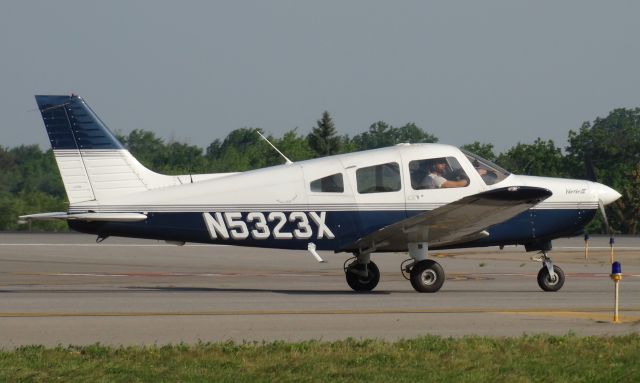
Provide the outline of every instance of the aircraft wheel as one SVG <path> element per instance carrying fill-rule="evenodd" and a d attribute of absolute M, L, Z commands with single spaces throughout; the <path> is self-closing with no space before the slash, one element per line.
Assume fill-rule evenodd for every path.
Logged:
<path fill-rule="evenodd" d="M 355 291 L 370 291 L 374 289 L 377 285 L 379 281 L 380 277 L 380 272 L 377 266 L 374 262 L 370 261 L 367 265 L 367 276 L 365 277 L 356 273 L 359 271 L 364 271 L 363 265 L 357 265 L 358 270 L 352 270 L 354 271 L 346 270 L 346 279 L 349 286 Z"/>
<path fill-rule="evenodd" d="M 554 279 L 552 279 L 547 268 L 548 267 L 543 266 L 540 270 L 538 274 L 537 279 L 539 285 L 542 290 L 547 291 L 553 292 L 557 291 L 561 289 L 563 285 L 565 280 L 565 276 L 563 270 L 559 267 L 554 265 L 553 269 L 556 275 Z"/>
<path fill-rule="evenodd" d="M 414 289 L 419 292 L 434 293 L 438 291 L 442 286 L 445 280 L 445 274 L 443 269 L 440 264 L 432 260 L 423 260 L 416 263 L 412 268 L 410 272 L 410 281 Z"/>

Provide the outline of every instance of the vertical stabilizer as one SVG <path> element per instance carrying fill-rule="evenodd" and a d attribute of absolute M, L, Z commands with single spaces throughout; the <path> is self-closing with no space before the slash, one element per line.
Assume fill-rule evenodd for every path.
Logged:
<path fill-rule="evenodd" d="M 122 145 L 81 97 L 74 95 L 69 96 L 51 95 L 37 95 L 36 99 L 60 171 L 70 204 L 107 199 L 141 191 L 180 184 L 179 177 L 161 175 L 151 171 L 138 162 Z"/>

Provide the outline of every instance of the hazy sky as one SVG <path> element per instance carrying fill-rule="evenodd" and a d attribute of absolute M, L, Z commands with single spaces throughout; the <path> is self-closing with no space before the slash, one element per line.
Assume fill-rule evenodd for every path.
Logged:
<path fill-rule="evenodd" d="M 537 136 L 565 146 L 569 129 L 577 129 L 583 121 L 605 116 L 615 107 L 640 107 L 640 1 L 345 1 L 31 1 L 3 1 L 0 6 L 0 146 L 36 143 L 48 148 L 48 141 L 32 95 L 77 93 L 84 98 L 112 130 L 127 133 L 134 129 L 151 130 L 161 137 L 203 146 L 239 127 L 259 127 L 276 136 L 296 127 L 306 135 L 325 109 L 330 112 L 340 133 L 352 135 L 365 131 L 374 121 L 382 120 L 397 127 L 411 121 L 446 143 L 461 145 L 476 140 L 493 143 L 500 152 L 519 142 L 531 143 Z"/>

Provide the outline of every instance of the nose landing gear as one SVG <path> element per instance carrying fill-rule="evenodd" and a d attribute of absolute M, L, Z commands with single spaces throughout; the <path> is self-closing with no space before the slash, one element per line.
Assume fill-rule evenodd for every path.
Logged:
<path fill-rule="evenodd" d="M 537 276 L 537 280 L 538 284 L 543 291 L 554 292 L 560 290 L 564 284 L 565 278 L 564 272 L 560 267 L 553 265 L 552 261 L 548 256 L 546 251 L 543 251 L 540 260 L 542 261 L 543 265 L 539 272 Z"/>

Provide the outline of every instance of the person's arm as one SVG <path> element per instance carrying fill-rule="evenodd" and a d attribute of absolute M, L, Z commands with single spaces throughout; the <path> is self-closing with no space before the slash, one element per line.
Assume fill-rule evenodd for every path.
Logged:
<path fill-rule="evenodd" d="M 468 185 L 468 181 L 465 179 L 457 181 L 453 181 L 447 180 L 440 185 L 440 188 L 449 188 L 460 187 L 464 187 Z"/>
<path fill-rule="evenodd" d="M 464 179 L 456 181 L 449 180 L 445 178 L 438 174 L 432 173 L 428 175 L 433 181 L 437 188 L 447 188 L 464 187 L 468 185 L 468 180 Z"/>
<path fill-rule="evenodd" d="M 435 173 L 431 173 L 430 175 L 429 173 L 429 179 L 430 177 L 432 181 L 436 188 L 442 188 L 444 183 L 448 182 L 447 181 L 447 179 Z"/>

